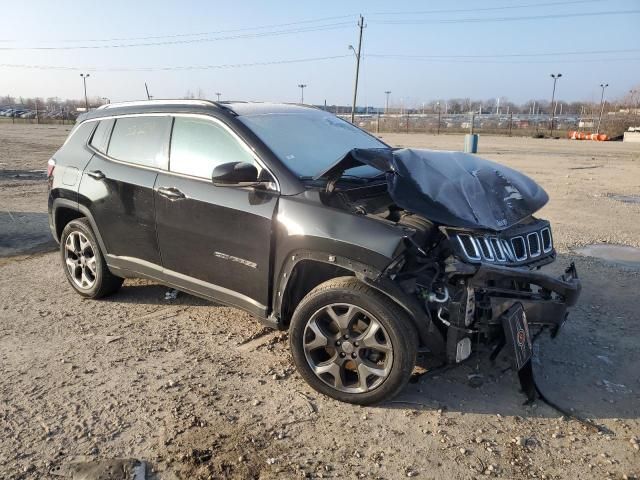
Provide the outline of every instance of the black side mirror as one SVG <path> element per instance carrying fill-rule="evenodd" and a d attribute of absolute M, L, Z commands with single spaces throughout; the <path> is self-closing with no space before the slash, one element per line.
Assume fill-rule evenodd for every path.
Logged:
<path fill-rule="evenodd" d="M 221 164 L 214 168 L 212 175 L 212 180 L 215 186 L 251 186 L 256 184 L 259 182 L 258 171 L 255 165 L 245 162 L 231 162 L 227 163 Z"/>

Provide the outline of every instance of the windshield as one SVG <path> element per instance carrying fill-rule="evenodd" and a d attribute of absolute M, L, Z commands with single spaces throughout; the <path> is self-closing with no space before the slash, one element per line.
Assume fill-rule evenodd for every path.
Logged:
<path fill-rule="evenodd" d="M 271 113 L 239 116 L 238 118 L 258 136 L 278 157 L 289 169 L 301 178 L 313 177 L 325 170 L 354 148 L 389 148 L 384 143 L 347 122 L 329 113 L 317 110 L 310 110 L 300 113 Z M 349 169 L 347 175 L 368 177 L 377 175 L 381 172 L 368 165 Z"/>

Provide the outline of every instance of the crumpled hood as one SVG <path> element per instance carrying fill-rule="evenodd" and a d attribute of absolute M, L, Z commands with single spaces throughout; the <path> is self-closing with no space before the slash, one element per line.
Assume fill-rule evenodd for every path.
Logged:
<path fill-rule="evenodd" d="M 500 164 L 461 152 L 405 149 L 355 149 L 323 174 L 331 176 L 354 166 L 365 164 L 386 172 L 390 196 L 400 208 L 422 215 L 435 223 L 454 227 L 500 231 L 510 227 L 536 212 L 548 202 L 548 195 L 535 181 L 523 174 Z"/>

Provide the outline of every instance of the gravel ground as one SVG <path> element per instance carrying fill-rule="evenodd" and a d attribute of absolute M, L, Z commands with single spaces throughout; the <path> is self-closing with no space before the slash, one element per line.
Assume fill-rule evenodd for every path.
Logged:
<path fill-rule="evenodd" d="M 552 201 L 540 214 L 552 220 L 560 256 L 552 270 L 558 272 L 570 261 L 575 261 L 584 283 L 583 295 L 561 335 L 553 341 L 544 335 L 538 340 L 534 367 L 541 389 L 550 399 L 608 429 L 608 433 L 597 433 L 540 402 L 526 407 L 507 358 L 501 357 L 491 366 L 483 353 L 457 368 L 417 377 L 395 401 L 375 407 L 357 407 L 332 401 L 312 391 L 293 370 L 284 333 L 266 331 L 245 313 L 182 294 L 174 300 L 163 300 L 167 288 L 141 280 L 127 280 L 119 294 L 102 301 L 83 300 L 68 286 L 46 228 L 46 183 L 40 171 L 67 133 L 68 127 L 0 126 L 0 438 L 0 479 L 49 479 L 51 468 L 67 466 L 70 461 L 136 457 L 149 463 L 150 478 L 422 478 L 427 479 L 516 478 L 633 478 L 640 475 L 640 359 L 637 355 L 640 329 L 636 296 L 640 271 L 572 253 L 573 247 L 606 241 L 640 247 L 640 205 L 615 201 L 610 195 L 637 195 L 640 190 L 640 147 L 635 145 L 491 137 L 481 137 L 479 154 L 522 170 L 543 184 Z M 450 149 L 463 145 L 460 136 L 386 135 L 385 140 L 397 145 Z M 429 368 L 429 359 L 421 359 L 421 366 Z"/>

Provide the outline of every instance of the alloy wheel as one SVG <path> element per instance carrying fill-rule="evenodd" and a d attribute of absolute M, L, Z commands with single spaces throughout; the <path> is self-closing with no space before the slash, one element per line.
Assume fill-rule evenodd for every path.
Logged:
<path fill-rule="evenodd" d="M 328 385 L 342 392 L 353 393 L 363 393 L 371 391 L 381 385 L 390 373 L 393 361 L 393 350 L 389 335 L 382 324 L 371 313 L 353 304 L 337 303 L 322 307 L 313 314 L 307 323 L 304 333 L 304 351 L 307 362 L 316 376 Z"/>
<path fill-rule="evenodd" d="M 66 267 L 72 279 L 76 286 L 82 289 L 89 289 L 93 287 L 96 281 L 97 275 L 96 255 L 93 247 L 87 237 L 81 231 L 73 231 L 68 236 L 65 242 L 64 254 Z"/>

